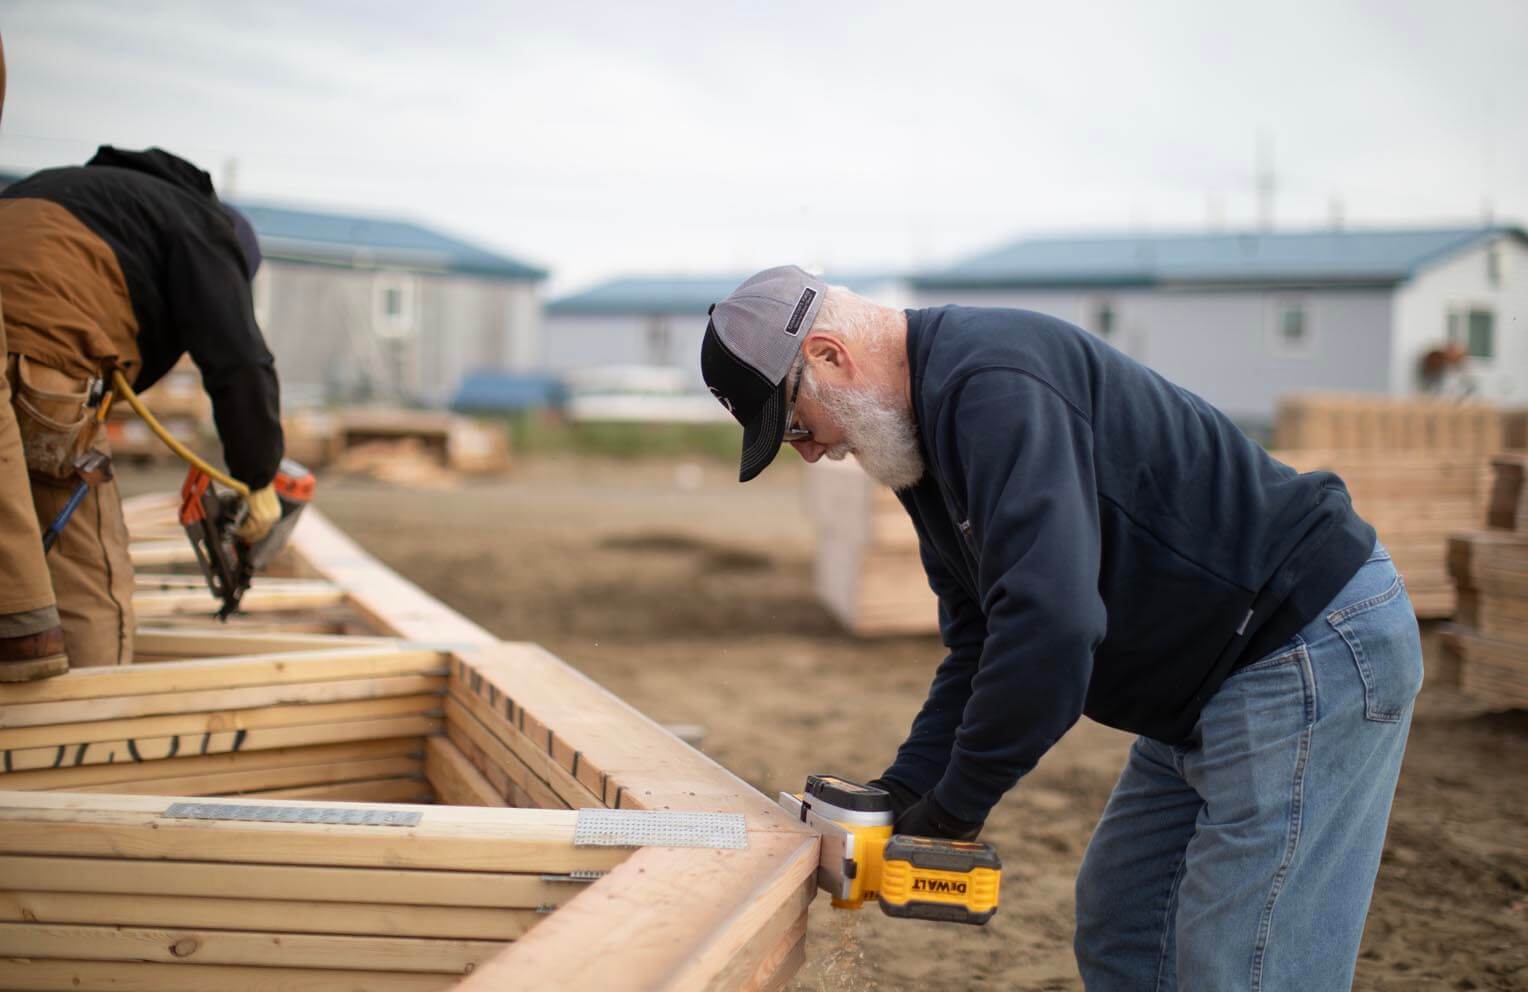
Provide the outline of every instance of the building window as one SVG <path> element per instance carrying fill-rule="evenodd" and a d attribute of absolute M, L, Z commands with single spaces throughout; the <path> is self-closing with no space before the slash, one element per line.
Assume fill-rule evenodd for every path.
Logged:
<path fill-rule="evenodd" d="M 1282 299 L 1273 303 L 1270 331 L 1270 349 L 1277 355 L 1289 357 L 1306 357 L 1312 353 L 1312 333 L 1308 308 L 1303 300 Z"/>
<path fill-rule="evenodd" d="M 416 320 L 416 289 L 414 276 L 402 273 L 380 273 L 375 278 L 373 289 L 374 307 L 374 325 L 377 333 L 383 337 L 395 338 L 409 336 L 414 332 Z"/>
<path fill-rule="evenodd" d="M 1112 301 L 1106 300 L 1094 301 L 1092 310 L 1091 321 L 1092 330 L 1100 337 L 1106 340 L 1112 340 L 1116 327 L 1117 315 Z"/>
<path fill-rule="evenodd" d="M 1488 248 L 1486 255 L 1487 281 L 1492 288 L 1501 287 L 1503 262 L 1501 249 L 1499 244 L 1494 244 Z"/>
<path fill-rule="evenodd" d="M 1447 318 L 1448 338 L 1450 342 L 1462 346 L 1469 357 L 1477 359 L 1490 359 L 1494 357 L 1494 312 L 1486 307 L 1469 306 L 1450 309 Z"/>

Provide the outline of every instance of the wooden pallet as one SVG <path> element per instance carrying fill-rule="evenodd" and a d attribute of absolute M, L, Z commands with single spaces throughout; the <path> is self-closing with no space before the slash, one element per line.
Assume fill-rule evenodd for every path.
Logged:
<path fill-rule="evenodd" d="M 818 533 L 815 578 L 818 599 L 854 634 L 864 636 L 937 632 L 937 605 L 920 562 L 914 528 L 892 492 L 869 479 L 851 459 L 840 462 L 818 462 L 805 473 L 805 504 Z M 1275 457 L 1302 472 L 1325 470 L 1337 472 L 1347 484 L 1358 512 L 1375 527 L 1407 583 L 1409 595 L 1419 618 L 1452 617 L 1457 605 L 1457 591 L 1447 569 L 1447 540 L 1451 533 L 1481 526 L 1491 485 L 1488 460 L 1472 454 L 1458 455 L 1426 451 L 1397 452 L 1300 450 L 1271 452 Z"/>
<path fill-rule="evenodd" d="M 1399 451 L 1353 450 L 1284 450 L 1271 452 L 1275 457 L 1302 472 L 1325 470 L 1336 472 L 1346 483 L 1358 513 L 1374 526 L 1407 584 L 1408 593 L 1419 618 L 1443 618 L 1455 615 L 1458 592 L 1446 566 L 1449 535 L 1483 525 L 1491 484 L 1489 459 L 1479 454 L 1419 450 Z"/>
<path fill-rule="evenodd" d="M 907 514 L 890 489 L 873 482 L 852 458 L 837 462 L 822 460 L 808 467 L 804 477 L 806 507 L 816 529 L 817 547 L 813 577 L 818 598 L 850 632 L 860 637 L 937 632 L 937 601 L 929 586 L 919 556 L 917 535 Z"/>
<path fill-rule="evenodd" d="M 1281 398 L 1276 416 L 1275 447 L 1284 450 L 1319 449 L 1353 451 L 1431 450 L 1452 454 L 1466 453 L 1487 456 L 1505 447 L 1509 416 L 1500 408 L 1480 402 L 1465 402 L 1454 398 L 1327 393 L 1291 394 Z"/>
<path fill-rule="evenodd" d="M 172 499 L 128 501 L 136 561 L 152 557 L 164 572 L 141 576 L 136 602 L 145 607 L 178 597 L 136 633 L 140 665 L 83 669 L 43 682 L 0 687 L 0 985 L 36 989 L 778 989 L 802 963 L 807 905 L 814 894 L 817 840 L 762 795 L 539 647 L 500 641 L 374 561 L 310 507 L 294 537 L 293 578 L 259 581 L 281 604 L 225 627 L 205 622 L 215 605 L 168 550 Z M 580 806 L 742 813 L 750 842 L 746 850 L 576 848 L 570 836 Z M 186 819 L 165 816 L 172 802 L 209 799 L 235 806 L 419 813 L 414 826 Z M 595 882 L 573 880 L 578 872 L 605 873 Z"/>

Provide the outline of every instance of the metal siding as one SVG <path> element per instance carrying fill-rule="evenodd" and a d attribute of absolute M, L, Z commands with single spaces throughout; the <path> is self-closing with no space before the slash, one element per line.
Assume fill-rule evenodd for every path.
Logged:
<path fill-rule="evenodd" d="M 1116 330 L 1110 343 L 1177 384 L 1199 395 L 1239 421 L 1258 425 L 1271 422 L 1280 394 L 1302 390 L 1384 391 L 1388 383 L 1391 296 L 1387 290 L 1280 292 L 1130 289 L 1113 291 L 1074 291 L 1050 290 L 955 293 L 925 289 L 917 294 L 920 307 L 959 302 L 967 305 L 1013 307 L 1041 311 L 1086 328 L 1096 301 L 1108 299 L 1115 309 Z M 1274 354 L 1268 331 L 1275 301 L 1288 296 L 1305 300 L 1314 343 L 1308 357 L 1286 357 Z"/>

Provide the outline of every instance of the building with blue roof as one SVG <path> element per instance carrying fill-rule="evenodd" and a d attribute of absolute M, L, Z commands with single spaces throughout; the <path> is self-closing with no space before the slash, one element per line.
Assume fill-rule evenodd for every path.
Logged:
<path fill-rule="evenodd" d="M 258 234 L 265 261 L 254 285 L 255 312 L 277 362 L 285 404 L 294 405 L 379 399 L 440 405 L 450 400 L 467 373 L 480 370 L 516 372 L 542 365 L 540 284 L 548 273 L 522 261 L 410 221 L 239 203 Z"/>
<path fill-rule="evenodd" d="M 1088 329 L 1253 427 L 1271 421 L 1280 394 L 1328 390 L 1402 394 L 1419 389 L 1419 366 L 1425 353 L 1454 341 L 1469 354 L 1452 387 L 1501 401 L 1528 399 L 1528 234 L 1514 226 L 1451 227 L 1028 238 L 911 276 L 908 284 L 914 305 L 961 304 L 1015 307 L 1049 312 Z"/>
<path fill-rule="evenodd" d="M 725 297 L 752 272 L 738 272 L 729 274 L 634 276 L 613 279 L 551 301 L 546 308 L 546 357 L 549 368 L 571 376 L 576 383 L 602 367 L 671 371 L 678 390 L 705 395 L 699 368 L 699 354 L 709 306 Z M 823 278 L 871 297 L 899 305 L 903 284 L 901 276 L 890 274 L 828 272 Z M 705 413 L 725 417 L 725 412 L 706 395 Z"/>

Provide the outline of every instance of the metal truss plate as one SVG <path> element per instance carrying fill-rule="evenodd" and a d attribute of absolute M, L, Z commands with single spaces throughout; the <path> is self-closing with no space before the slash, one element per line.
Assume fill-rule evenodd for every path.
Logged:
<path fill-rule="evenodd" d="M 745 822 L 741 814 L 669 811 L 620 810 L 590 808 L 577 810 L 574 846 L 603 846 L 636 847 L 647 846 L 725 849 L 746 849 L 748 845 Z"/>
<path fill-rule="evenodd" d="M 331 807 L 229 804 L 225 803 L 181 803 L 173 803 L 162 815 L 171 818 L 312 824 L 411 827 L 419 824 L 422 814 L 417 811 L 403 811 L 361 807 Z"/>

